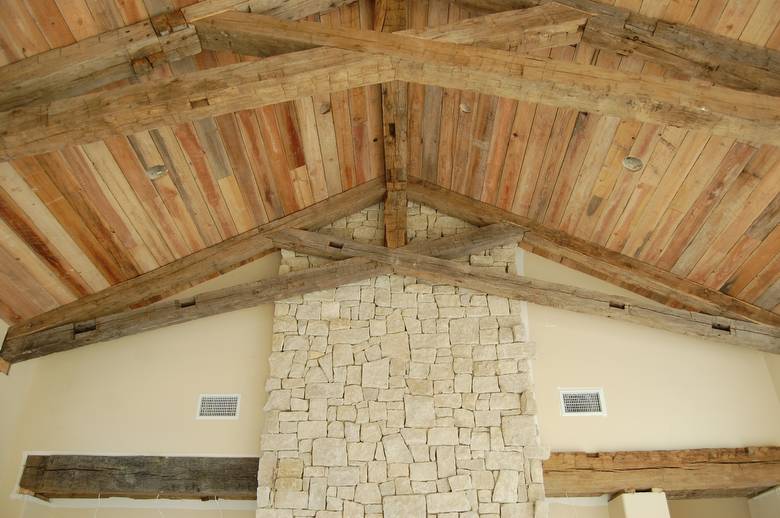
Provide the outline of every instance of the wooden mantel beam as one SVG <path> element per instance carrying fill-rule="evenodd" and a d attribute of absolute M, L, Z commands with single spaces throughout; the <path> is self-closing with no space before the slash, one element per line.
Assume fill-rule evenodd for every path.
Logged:
<path fill-rule="evenodd" d="M 498 49 L 469 46 L 446 41 L 417 38 L 412 35 L 329 27 L 309 22 L 290 22 L 256 14 L 231 12 L 222 14 L 205 22 L 242 41 L 258 38 L 259 42 L 277 41 L 326 46 L 394 58 L 398 79 L 443 87 L 472 90 L 481 93 L 599 113 L 647 122 L 677 126 L 705 131 L 718 135 L 761 143 L 780 144 L 780 102 L 777 97 L 720 87 L 702 88 L 699 83 L 629 73 L 576 63 L 563 62 L 522 55 Z"/>
<path fill-rule="evenodd" d="M 411 178 L 407 187 L 409 199 L 427 205 L 478 226 L 500 222 L 515 225 L 526 230 L 521 246 L 529 246 L 548 255 L 566 258 L 567 265 L 620 286 L 663 304 L 686 308 L 698 312 L 761 323 L 780 327 L 780 315 L 717 291 L 607 248 L 544 226 L 534 221 L 416 178 Z"/>
<path fill-rule="evenodd" d="M 385 191 L 383 180 L 372 180 L 301 210 L 174 261 L 166 265 L 14 325 L 8 331 L 6 341 L 14 339 L 42 330 L 68 323 L 97 318 L 155 302 L 198 283 L 277 250 L 267 238 L 269 233 L 286 226 L 314 229 L 381 201 Z"/>
<path fill-rule="evenodd" d="M 544 464 L 544 479 L 546 496 L 557 497 L 598 496 L 628 490 L 647 490 L 658 488 L 664 490 L 669 498 L 687 498 L 753 496 L 780 484 L 780 447 L 752 447 L 733 449 L 704 449 L 661 451 L 631 451 L 600 453 L 568 452 L 554 453 Z"/>
<path fill-rule="evenodd" d="M 255 457 L 176 457 L 142 456 L 36 455 L 29 455 L 26 460 L 19 486 L 20 493 L 31 495 L 44 499 L 61 498 L 103 498 L 120 497 L 138 499 L 204 499 L 255 500 L 257 490 L 257 475 L 259 458 Z"/>
<path fill-rule="evenodd" d="M 134 310 L 107 312 L 98 305 L 88 317 L 70 320 L 57 326 L 30 333 L 7 336 L 0 353 L 0 362 L 11 364 L 104 341 L 227 312 L 238 310 L 319 290 L 331 288 L 383 274 L 393 273 L 393 266 L 356 256 L 351 259 L 255 282 L 204 293 L 187 300 L 176 300 Z M 518 241 L 522 236 L 522 230 L 501 224 L 435 240 L 415 242 L 407 247 L 411 251 L 450 259 Z M 265 252 L 277 246 L 267 237 L 281 229 L 277 226 L 275 231 L 268 231 L 255 238 Z M 330 242 L 337 239 L 321 234 L 315 234 Z M 210 259 L 219 259 L 219 255 L 209 255 Z M 86 308 L 81 308 L 80 316 Z"/>
<path fill-rule="evenodd" d="M 671 23 L 639 14 L 620 7 L 593 0 L 554 0 L 558 3 L 586 11 L 593 14 L 586 27 L 581 40 L 598 48 L 660 64 L 688 77 L 699 79 L 723 87 L 775 96 L 780 96 L 780 51 L 756 46 L 681 24 Z M 547 4 L 553 0 L 454 0 L 454 3 L 483 12 L 491 13 L 532 7 Z"/>
<path fill-rule="evenodd" d="M 432 284 L 449 284 L 504 297 L 586 314 L 596 315 L 723 343 L 747 347 L 780 355 L 780 327 L 758 324 L 675 309 L 649 303 L 640 303 L 632 299 L 514 275 L 485 272 L 471 266 L 418 253 L 412 249 L 392 249 L 295 229 L 283 229 L 269 236 L 276 246 L 302 253 L 335 259 L 362 258 L 391 265 L 396 274 L 415 277 Z"/>
<path fill-rule="evenodd" d="M 752 447 L 732 449 L 701 449 L 661 451 L 635 451 L 600 453 L 568 452 L 553 453 L 543 464 L 546 495 L 552 497 L 581 496 L 597 496 L 629 490 L 663 489 L 669 498 L 733 497 L 737 496 L 750 497 L 780 484 L 780 447 Z M 44 498 L 91 498 L 122 497 L 138 499 L 212 499 L 252 500 L 256 498 L 258 458 L 118 456 L 62 455 L 32 456 L 27 458 L 19 485 L 21 493 Z"/>

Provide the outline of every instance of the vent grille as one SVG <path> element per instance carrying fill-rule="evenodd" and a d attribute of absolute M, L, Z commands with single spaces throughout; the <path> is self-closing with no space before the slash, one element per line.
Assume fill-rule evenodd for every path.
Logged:
<path fill-rule="evenodd" d="M 561 389 L 560 392 L 562 415 L 595 416 L 593 415 L 606 415 L 606 409 L 604 404 L 603 389 Z"/>
<path fill-rule="evenodd" d="M 240 394 L 202 394 L 199 398 L 197 419 L 237 419 L 239 414 L 240 398 Z"/>

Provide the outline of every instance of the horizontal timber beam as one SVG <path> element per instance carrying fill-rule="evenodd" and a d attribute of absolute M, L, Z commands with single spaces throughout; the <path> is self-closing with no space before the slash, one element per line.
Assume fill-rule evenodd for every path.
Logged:
<path fill-rule="evenodd" d="M 235 36 L 245 41 L 256 36 L 259 45 L 271 41 L 325 46 L 393 58 L 399 80 L 467 90 L 530 102 L 535 102 L 649 122 L 677 126 L 760 143 L 780 144 L 780 103 L 776 97 L 720 87 L 702 88 L 699 83 L 623 72 L 589 65 L 528 56 L 502 50 L 464 45 L 447 41 L 417 38 L 412 35 L 329 27 L 309 22 L 291 22 L 256 14 L 231 12 L 217 16 L 208 23 L 226 23 L 222 30 L 230 35 L 229 25 L 241 26 Z"/>
<path fill-rule="evenodd" d="M 780 327 L 780 316 L 772 312 L 704 286 L 651 265 L 601 246 L 542 225 L 528 218 L 520 216 L 417 178 L 410 178 L 407 188 L 409 199 L 427 205 L 478 226 L 499 222 L 519 226 L 527 231 L 520 245 L 531 246 L 537 251 L 565 258 L 572 267 L 620 286 L 663 304 L 672 304 L 699 312 L 771 325 Z"/>
<path fill-rule="evenodd" d="M 96 318 L 154 302 L 184 289 L 272 252 L 276 250 L 267 238 L 269 233 L 287 226 L 310 229 L 317 228 L 382 201 L 385 191 L 384 180 L 380 179 L 367 182 L 301 210 L 174 261 L 166 265 L 14 325 L 8 331 L 6 341 L 71 322 L 77 322 Z"/>
<path fill-rule="evenodd" d="M 11 364 L 104 341 L 254 306 L 314 291 L 331 288 L 383 274 L 393 273 L 392 266 L 357 257 L 351 259 L 255 282 L 204 293 L 190 299 L 165 302 L 134 310 L 114 312 L 97 311 L 87 319 L 70 321 L 59 326 L 23 335 L 7 336 L 0 354 L 0 359 Z M 517 241 L 522 235 L 522 231 L 506 225 L 494 225 L 487 228 L 429 241 L 416 242 L 408 247 L 412 251 L 448 258 L 458 257 Z M 272 232 L 262 238 L 265 246 L 276 247 L 268 237 Z M 330 242 L 331 238 L 322 234 L 315 234 Z"/>
<path fill-rule="evenodd" d="M 22 107 L 0 113 L 0 161 L 27 155 L 42 153 L 67 146 L 97 141 L 118 134 L 129 134 L 163 126 L 169 126 L 227 113 L 290 101 L 300 98 L 395 80 L 395 68 L 390 59 L 328 48 L 321 48 L 303 52 L 271 57 L 260 61 L 245 62 L 193 72 L 175 77 L 62 99 L 43 104 Z"/>
<path fill-rule="evenodd" d="M 156 67 L 194 55 L 202 51 L 195 28 L 181 19 L 179 24 L 164 33 L 160 30 L 159 17 L 88 38 L 68 46 L 47 51 L 0 68 L 0 82 L 4 85 L 0 95 L 0 112 L 21 106 L 47 102 L 52 100 L 86 93 L 119 80 L 136 78 L 146 74 Z"/>
<path fill-rule="evenodd" d="M 172 78 L 64 99 L 54 99 L 49 102 L 0 113 L 0 160 L 49 151 L 70 145 L 95 141 L 117 134 L 128 134 L 149 129 L 330 92 L 392 81 L 395 77 L 394 65 L 388 58 L 340 51 L 336 49 L 312 49 L 306 52 L 278 56 L 258 62 L 247 62 L 185 74 Z M 469 20 L 414 34 L 419 38 L 453 39 L 458 42 L 496 44 L 495 18 L 501 19 L 510 41 L 524 43 L 528 49 L 548 46 L 561 40 L 561 34 L 569 34 L 586 21 L 582 13 L 566 8 L 548 6 L 523 16 L 502 13 L 479 23 Z M 208 50 L 234 50 L 244 53 L 263 55 L 310 48 L 315 45 L 273 45 L 269 38 L 247 42 L 241 37 L 230 39 L 212 19 L 198 24 L 198 31 Z M 236 2 L 211 2 L 208 7 L 215 13 L 230 9 Z M 273 10 L 269 14 L 279 17 L 297 15 L 302 13 Z M 218 18 L 228 21 L 234 13 L 226 12 Z M 206 16 L 189 14 L 184 14 L 200 20 Z"/>
<path fill-rule="evenodd" d="M 119 80 L 136 78 L 161 65 L 189 57 L 201 52 L 201 44 L 192 22 L 233 9 L 251 10 L 284 19 L 299 19 L 355 0 L 297 0 L 292 2 L 281 0 L 262 1 L 206 0 L 177 11 L 165 13 L 137 23 L 110 31 L 0 67 L 0 84 L 4 84 L 0 96 L 0 112 L 18 107 L 86 93 Z"/>
<path fill-rule="evenodd" d="M 752 447 L 733 449 L 702 449 L 659 451 L 631 451 L 600 453 L 568 452 L 554 453 L 544 464 L 544 476 L 545 492 L 548 497 L 566 497 L 597 496 L 629 490 L 647 490 L 658 488 L 664 490 L 669 498 L 688 498 L 753 496 L 780 484 L 780 447 Z"/>
<path fill-rule="evenodd" d="M 630 490 L 663 489 L 670 498 L 685 498 L 753 496 L 780 483 L 780 447 L 751 447 L 732 449 L 701 449 L 654 451 L 632 451 L 601 453 L 557 452 L 543 463 L 545 490 L 547 497 L 596 496 Z M 104 498 L 108 497 L 190 499 L 216 498 L 242 500 L 251 500 L 256 497 L 258 458 L 55 455 L 45 456 L 28 456 L 19 485 L 20 492 L 44 498 Z"/>
<path fill-rule="evenodd" d="M 385 18 L 384 31 L 417 38 L 469 45 L 525 52 L 552 47 L 578 44 L 588 17 L 583 11 L 551 2 L 543 6 L 494 14 L 424 29 L 397 30 L 398 20 L 391 22 Z M 231 51 L 246 55 L 267 56 L 316 48 L 320 43 L 303 39 L 281 38 L 264 30 L 255 23 L 256 18 L 242 15 L 246 13 L 228 12 L 208 18 L 195 23 L 203 48 L 215 51 Z M 404 10 L 398 6 L 394 6 L 394 10 Z M 402 23 L 406 26 L 406 19 Z"/>
<path fill-rule="evenodd" d="M 584 10 L 593 14 L 586 26 L 582 41 L 597 48 L 663 65 L 689 77 L 703 80 L 719 86 L 780 97 L 780 51 L 756 46 L 681 24 L 671 23 L 639 14 L 623 8 L 592 0 L 556 0 L 557 3 Z M 490 13 L 533 7 L 546 4 L 552 0 L 453 0 L 456 4 Z"/>
<path fill-rule="evenodd" d="M 45 499 L 58 498 L 103 498 L 120 497 L 138 499 L 209 499 L 256 500 L 258 463 L 258 457 L 172 457 L 150 456 L 31 455 L 27 457 L 19 485 L 20 492 Z"/>
<path fill-rule="evenodd" d="M 515 275 L 484 272 L 478 268 L 444 259 L 427 256 L 405 248 L 392 250 L 387 248 L 295 229 L 283 229 L 269 237 L 277 247 L 334 259 L 363 258 L 391 265 L 396 274 L 415 277 L 433 284 L 450 284 L 486 293 L 580 313 L 596 315 L 723 343 L 747 347 L 780 355 L 780 328 L 670 308 L 664 306 L 638 302 L 631 299 Z"/>

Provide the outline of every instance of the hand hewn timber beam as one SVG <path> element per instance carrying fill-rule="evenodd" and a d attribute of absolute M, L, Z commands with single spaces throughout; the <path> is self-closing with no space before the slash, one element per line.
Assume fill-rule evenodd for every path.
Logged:
<path fill-rule="evenodd" d="M 653 488 L 663 489 L 669 498 L 696 498 L 724 496 L 745 496 L 750 497 L 780 484 L 780 447 L 754 447 L 734 449 L 703 449 L 668 451 L 634 451 L 599 453 L 569 452 L 555 453 L 544 464 L 545 495 L 552 497 L 598 496 L 628 490 L 649 490 Z"/>
<path fill-rule="evenodd" d="M 382 100 L 384 163 L 386 186 L 386 194 L 384 208 L 385 243 L 388 248 L 397 248 L 406 245 L 407 200 L 405 187 L 407 178 L 408 162 L 408 148 L 407 144 L 408 126 L 408 89 L 406 84 L 394 81 L 382 85 Z M 409 7 L 407 0 L 387 0 L 377 7 L 384 12 L 378 13 L 376 19 L 381 21 L 381 26 L 373 28 L 380 31 L 392 33 L 402 31 L 408 27 Z"/>
<path fill-rule="evenodd" d="M 249 307 L 314 291 L 330 288 L 382 274 L 392 273 L 392 267 L 369 259 L 356 257 L 349 260 L 242 285 L 204 293 L 191 299 L 166 302 L 135 310 L 107 313 L 101 309 L 95 309 L 88 319 L 77 319 L 58 326 L 22 335 L 7 336 L 0 354 L 0 358 L 10 364 L 95 343 Z M 426 254 L 431 253 L 446 258 L 457 257 L 517 241 L 522 235 L 522 231 L 511 226 L 496 225 L 489 228 L 410 245 L 410 250 Z M 272 232 L 263 234 L 260 245 L 262 252 L 273 246 L 267 237 Z M 330 242 L 331 238 L 322 234 L 315 234 Z"/>
<path fill-rule="evenodd" d="M 211 116 L 283 102 L 309 96 L 379 83 L 395 79 L 395 69 L 391 59 L 326 48 L 273 57 L 261 61 L 240 63 L 186 74 L 173 78 L 93 93 L 0 113 L 0 161 L 24 155 L 40 153 L 66 146 L 95 141 L 117 134 L 128 134 L 152 128 L 179 124 Z"/>
<path fill-rule="evenodd" d="M 273 234 L 270 239 L 279 247 L 303 253 L 337 259 L 360 257 L 392 265 L 396 274 L 416 277 L 430 283 L 455 285 L 486 293 L 576 312 L 596 315 L 719 342 L 751 348 L 780 355 L 780 328 L 670 308 L 649 303 L 641 303 L 627 298 L 509 274 L 488 273 L 467 265 L 424 255 L 405 249 L 394 250 L 344 239 L 331 238 L 316 233 L 294 229 L 284 229 Z"/>
<path fill-rule="evenodd" d="M 379 202 L 383 199 L 385 190 L 383 180 L 372 180 L 301 210 L 174 261 L 166 265 L 14 325 L 8 331 L 6 340 L 17 338 L 44 329 L 55 327 L 66 323 L 92 319 L 154 302 L 212 277 L 270 253 L 276 250 L 266 236 L 270 233 L 286 226 L 311 229 L 317 228 Z"/>
<path fill-rule="evenodd" d="M 699 312 L 771 325 L 780 327 L 780 316 L 757 306 L 711 289 L 656 267 L 590 242 L 544 226 L 534 221 L 413 177 L 407 187 L 409 199 L 429 206 L 476 225 L 483 225 L 500 222 L 515 225 L 527 230 L 521 245 L 533 247 L 536 252 L 564 258 L 567 265 L 632 291 L 663 304 L 679 306 Z"/>
<path fill-rule="evenodd" d="M 256 35 L 263 41 L 272 40 L 321 45 L 393 58 L 396 62 L 397 79 L 450 88 L 468 89 L 481 93 L 605 114 L 647 122 L 677 126 L 710 132 L 718 135 L 761 143 L 780 144 L 780 102 L 776 97 L 720 87 L 703 88 L 697 83 L 624 72 L 587 65 L 520 55 L 508 51 L 416 38 L 410 35 L 392 34 L 343 28 L 333 28 L 310 22 L 291 22 L 249 13 L 225 13 L 212 19 L 209 23 L 241 23 L 243 35 Z"/>
<path fill-rule="evenodd" d="M 304 0 L 286 1 L 282 0 L 246 1 L 207 0 L 176 11 L 162 14 L 153 18 L 91 37 L 65 47 L 54 49 L 8 65 L 0 67 L 0 84 L 4 84 L 0 96 L 0 112 L 17 107 L 85 93 L 119 80 L 132 79 L 150 72 L 154 68 L 201 52 L 201 45 L 192 22 L 233 9 L 251 10 L 284 19 L 299 19 L 355 0 Z"/>
<path fill-rule="evenodd" d="M 578 44 L 588 17 L 585 12 L 555 3 L 548 4 L 533 8 L 499 13 L 424 29 L 407 29 L 408 8 L 406 0 L 386 0 L 377 5 L 376 21 L 381 25 L 374 26 L 374 31 L 400 34 L 426 39 L 524 52 L 552 47 Z M 317 47 L 318 43 L 302 40 L 282 39 L 256 31 L 251 18 L 231 16 L 228 11 L 224 16 L 215 16 L 195 23 L 203 48 L 216 51 L 232 51 L 242 54 L 266 57 L 283 53 L 300 51 Z M 278 18 L 292 19 L 288 17 L 274 16 Z"/>
<path fill-rule="evenodd" d="M 4 85 L 0 95 L 0 111 L 5 111 L 13 108 L 86 93 L 119 80 L 135 78 L 147 74 L 152 68 L 196 54 L 201 51 L 201 45 L 194 28 L 183 20 L 171 30 L 161 30 L 159 19 L 154 18 L 92 37 L 62 48 L 53 49 L 0 68 L 0 82 Z"/>
<path fill-rule="evenodd" d="M 255 500 L 257 490 L 257 475 L 259 458 L 255 457 L 171 457 L 149 456 L 32 455 L 27 457 L 19 485 L 20 492 L 46 499 L 57 498 L 103 498 L 120 497 L 138 499 L 204 499 Z"/>
<path fill-rule="evenodd" d="M 247 308 L 315 291 L 332 288 L 380 275 L 392 273 L 392 267 L 361 258 L 355 258 L 348 261 L 336 262 L 307 270 L 293 272 L 268 279 L 200 294 L 190 299 L 159 303 L 146 307 L 100 317 L 84 322 L 63 325 L 24 336 L 7 338 L 0 352 L 0 357 L 11 364 L 92 344 L 186 322 L 206 317 Z"/>
<path fill-rule="evenodd" d="M 663 65 L 689 77 L 700 79 L 724 87 L 780 97 L 780 51 L 773 49 L 763 48 L 680 24 L 671 23 L 641 15 L 622 8 L 590 0 L 556 0 L 556 2 L 596 14 L 588 21 L 582 40 L 595 47 L 638 58 Z M 453 0 L 458 4 L 485 12 L 506 11 L 543 5 L 552 0 Z"/>
<path fill-rule="evenodd" d="M 69 145 L 91 142 L 117 134 L 127 134 L 250 108 L 293 100 L 297 98 L 392 81 L 396 76 L 394 62 L 389 58 L 322 48 L 305 52 L 273 57 L 262 61 L 241 63 L 182 75 L 178 77 L 48 102 L 0 113 L 0 160 L 49 151 Z M 487 37 L 489 27 L 494 38 L 493 26 L 462 22 L 468 27 L 460 31 L 458 24 L 447 26 L 462 41 L 478 40 Z M 581 13 L 559 15 L 562 26 L 568 30 L 578 17 L 583 20 Z M 219 3 L 225 10 L 236 2 L 212 2 L 212 9 Z M 433 30 L 430 37 L 443 38 L 447 35 Z M 548 25 L 536 27 L 540 33 L 552 29 Z M 268 41 L 258 42 L 258 48 L 264 48 Z M 529 31 L 534 25 L 520 25 Z M 527 23 L 540 23 L 537 17 Z"/>
<path fill-rule="evenodd" d="M 780 447 L 753 447 L 737 449 L 714 449 L 596 453 L 570 452 L 553 453 L 543 465 L 546 495 L 553 497 L 578 496 L 598 496 L 623 490 L 661 488 L 672 498 L 752 496 L 780 483 Z M 19 484 L 20 492 L 44 498 L 75 498 L 122 497 L 139 499 L 158 498 L 191 499 L 212 498 L 250 500 L 256 498 L 258 458 L 120 456 L 52 455 L 48 456 L 28 456 Z"/>

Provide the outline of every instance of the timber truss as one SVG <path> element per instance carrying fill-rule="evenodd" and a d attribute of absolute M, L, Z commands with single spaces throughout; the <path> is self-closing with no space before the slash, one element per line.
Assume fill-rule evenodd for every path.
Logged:
<path fill-rule="evenodd" d="M 489 14 L 426 30 L 408 30 L 403 0 L 379 1 L 372 30 L 336 28 L 299 20 L 350 0 L 204 0 L 181 10 L 88 39 L 0 68 L 0 161 L 106 138 L 351 88 L 382 83 L 386 179 L 372 181 L 176 261 L 11 327 L 0 354 L 5 371 L 15 362 L 388 273 L 413 276 L 432 283 L 442 282 L 529 302 L 616 319 L 780 354 L 780 316 L 637 260 L 497 208 L 407 176 L 406 94 L 397 81 L 471 90 L 483 94 L 692 129 L 758 143 L 780 145 L 780 53 L 646 17 L 588 0 L 504 0 L 455 2 Z M 646 303 L 508 274 L 485 273 L 451 259 L 518 240 L 534 252 L 563 259 L 566 264 L 629 289 L 660 304 Z M 147 305 L 281 247 L 337 260 L 324 266 L 171 302 Z M 526 51 L 580 43 L 659 63 L 692 80 L 648 76 L 529 56 Z M 311 233 L 315 228 L 385 199 L 386 248 Z M 480 227 L 467 234 L 405 245 L 407 200 L 421 202 Z M 205 49 L 266 57 L 163 79 L 141 80 L 162 64 L 184 59 Z M 105 91 L 93 91 L 121 79 L 135 83 Z"/>
<path fill-rule="evenodd" d="M 398 248 L 377 246 L 317 233 L 308 230 L 371 205 L 390 195 L 381 182 L 373 181 L 236 238 L 219 252 L 208 249 L 132 280 L 57 309 L 18 325 L 10 330 L 0 355 L 9 364 L 94 343 L 108 340 L 342 285 L 385 274 L 412 276 L 426 282 L 451 284 L 505 297 L 582 313 L 591 314 L 780 354 L 780 329 L 773 326 L 683 310 L 510 274 L 489 273 L 452 260 L 495 247 L 520 241 L 533 230 L 506 219 L 496 219 L 471 231 L 433 240 L 414 242 Z M 157 280 L 176 290 L 201 275 L 205 264 L 230 266 L 277 250 L 286 249 L 336 260 L 325 265 L 233 287 L 207 292 L 191 298 L 126 310 L 127 305 L 142 304 Z M 412 200 L 444 207 L 452 207 L 448 194 L 416 181 L 407 193 Z M 490 218 L 489 211 L 482 211 L 482 218 Z"/>

